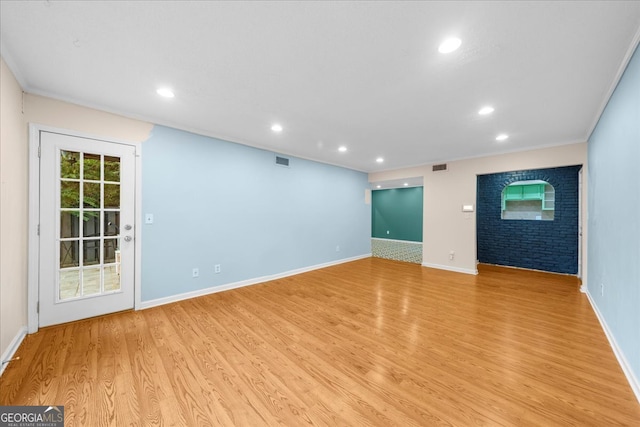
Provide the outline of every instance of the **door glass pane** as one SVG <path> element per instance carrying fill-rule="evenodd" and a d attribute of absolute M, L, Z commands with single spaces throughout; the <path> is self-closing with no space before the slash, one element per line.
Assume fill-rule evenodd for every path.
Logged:
<path fill-rule="evenodd" d="M 74 240 L 70 241 L 60 241 L 60 268 L 71 267 L 75 267 L 79 266 L 79 244 L 78 240 Z"/>
<path fill-rule="evenodd" d="M 119 249 L 118 243 L 120 239 L 104 239 L 104 264 L 112 263 L 116 263 L 116 254 Z"/>
<path fill-rule="evenodd" d="M 100 263 L 100 240 L 96 239 L 94 240 L 85 240 L 83 243 L 83 265 L 94 265 Z"/>
<path fill-rule="evenodd" d="M 61 184 L 61 195 L 60 193 L 61 208 L 80 208 L 79 199 L 80 199 L 79 182 L 67 181 L 62 181 Z"/>
<path fill-rule="evenodd" d="M 93 268 L 86 268 L 82 270 L 82 278 L 83 296 L 97 294 L 101 292 L 100 286 L 101 278 L 101 267 L 95 267 Z"/>
<path fill-rule="evenodd" d="M 120 282 L 119 265 L 114 265 L 110 266 L 106 266 L 104 269 L 104 292 L 110 292 L 120 290 Z"/>
<path fill-rule="evenodd" d="M 104 208 L 120 208 L 120 184 L 104 184 L 105 191 L 104 200 Z"/>
<path fill-rule="evenodd" d="M 96 237 L 100 236 L 100 211 L 85 211 L 83 221 L 83 237 Z"/>
<path fill-rule="evenodd" d="M 101 156 L 97 154 L 84 153 L 84 174 L 83 178 L 86 180 L 101 180 Z"/>
<path fill-rule="evenodd" d="M 60 156 L 61 178 L 80 179 L 80 153 L 76 152 L 68 151 L 61 151 Z"/>
<path fill-rule="evenodd" d="M 104 211 L 104 236 L 115 236 L 119 234 L 120 220 L 120 213 L 116 211 Z"/>
<path fill-rule="evenodd" d="M 60 238 L 68 238 L 79 237 L 79 211 L 64 211 L 60 213 Z"/>
<path fill-rule="evenodd" d="M 89 183 L 85 182 L 83 188 L 84 186 L 84 191 L 83 200 L 84 202 L 83 207 L 88 208 L 93 208 L 100 209 L 100 183 Z"/>
<path fill-rule="evenodd" d="M 72 269 L 70 270 L 59 270 L 59 299 L 63 300 L 80 296 L 80 292 L 79 269 Z"/>
<path fill-rule="evenodd" d="M 120 182 L 120 158 L 114 157 L 104 156 L 104 180 L 112 182 Z"/>

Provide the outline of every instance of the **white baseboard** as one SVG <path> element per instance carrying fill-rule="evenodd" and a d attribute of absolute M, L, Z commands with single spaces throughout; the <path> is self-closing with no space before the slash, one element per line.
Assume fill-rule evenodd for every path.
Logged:
<path fill-rule="evenodd" d="M 18 332 L 5 351 L 2 355 L 0 360 L 2 361 L 0 368 L 0 377 L 9 363 L 4 363 L 13 358 L 17 350 L 25 337 L 27 333 L 27 327 L 23 326 Z"/>
<path fill-rule="evenodd" d="M 281 273 L 270 275 L 260 277 L 202 289 L 190 292 L 170 296 L 147 301 L 142 301 L 136 309 L 146 309 L 175 302 L 224 291 L 266 282 L 283 278 L 311 271 L 366 258 L 371 258 L 371 253 L 353 257 L 316 265 L 288 271 Z"/>
<path fill-rule="evenodd" d="M 469 269 L 449 266 L 429 263 L 422 263 L 422 266 L 432 268 L 444 270 L 461 273 L 475 275 L 479 274 L 478 273 L 477 267 L 476 269 Z"/>
<path fill-rule="evenodd" d="M 618 345 L 605 320 L 594 301 L 588 289 L 585 289 L 586 295 L 598 319 L 605 334 L 616 357 L 639 403 L 640 403 L 640 383 L 635 376 L 633 371 L 626 359 L 623 352 Z"/>

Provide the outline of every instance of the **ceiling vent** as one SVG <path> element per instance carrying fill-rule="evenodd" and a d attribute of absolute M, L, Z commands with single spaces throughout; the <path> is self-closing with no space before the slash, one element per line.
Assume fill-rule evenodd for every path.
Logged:
<path fill-rule="evenodd" d="M 447 171 L 447 164 L 438 164 L 432 166 L 432 171 L 434 172 L 443 171 Z"/>
<path fill-rule="evenodd" d="M 276 166 L 277 165 L 287 167 L 289 167 L 289 159 L 284 157 L 278 156 L 276 154 L 275 159 Z"/>

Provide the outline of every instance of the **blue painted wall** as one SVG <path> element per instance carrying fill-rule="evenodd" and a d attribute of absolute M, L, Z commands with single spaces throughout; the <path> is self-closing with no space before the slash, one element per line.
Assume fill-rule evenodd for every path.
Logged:
<path fill-rule="evenodd" d="M 290 167 L 276 166 L 274 153 L 156 125 L 149 139 L 143 143 L 142 178 L 142 210 L 154 215 L 154 224 L 143 224 L 142 271 L 142 301 L 146 301 L 279 273 L 370 253 L 370 206 L 364 203 L 365 190 L 369 185 L 366 173 L 290 157 Z M 192 278 L 192 268 L 199 268 L 200 277 Z M 214 264 L 221 264 L 221 273 L 215 275 Z"/>
<path fill-rule="evenodd" d="M 640 307 L 640 180 L 637 175 L 640 162 L 640 52 L 636 50 L 589 140 L 588 147 L 588 292 L 616 341 L 636 379 L 636 386 L 640 386 Z M 602 295 L 601 284 L 605 286 Z"/>
<path fill-rule="evenodd" d="M 423 236 L 423 187 L 413 187 L 372 191 L 372 224 L 371 237 L 418 242 L 422 242 Z"/>
<path fill-rule="evenodd" d="M 577 274 L 578 266 L 578 217 L 579 213 L 578 184 L 578 172 L 582 166 L 566 167 L 501 173 L 477 176 L 477 252 L 479 261 L 485 263 L 533 269 L 568 274 Z M 553 221 L 531 220 L 501 220 L 501 197 L 503 189 L 511 183 L 525 180 L 543 180 L 549 182 L 555 188 L 555 213 Z"/>

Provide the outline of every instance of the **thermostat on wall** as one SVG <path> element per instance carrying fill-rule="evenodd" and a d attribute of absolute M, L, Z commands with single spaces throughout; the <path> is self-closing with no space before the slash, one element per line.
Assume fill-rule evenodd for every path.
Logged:
<path fill-rule="evenodd" d="M 462 205 L 462 211 L 465 212 L 473 212 L 474 210 L 474 209 L 473 205 Z"/>

